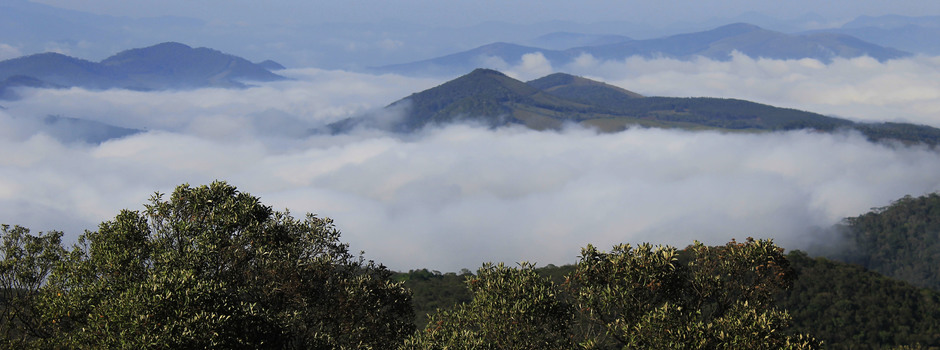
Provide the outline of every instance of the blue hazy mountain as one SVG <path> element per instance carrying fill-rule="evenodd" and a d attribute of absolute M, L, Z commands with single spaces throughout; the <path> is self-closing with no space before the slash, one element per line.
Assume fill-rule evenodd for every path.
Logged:
<path fill-rule="evenodd" d="M 109 140 L 116 139 L 144 132 L 144 130 L 122 127 L 97 121 L 53 115 L 42 117 L 36 117 L 12 116 L 9 123 L 5 123 L 7 127 L 12 129 L 15 134 L 21 137 L 30 137 L 37 134 L 43 134 L 63 143 L 75 143 L 98 144 Z"/>
<path fill-rule="evenodd" d="M 286 78 L 273 73 L 261 65 L 252 63 L 242 58 L 206 48 L 193 48 L 180 43 L 168 42 L 144 48 L 123 51 L 97 63 L 56 53 L 43 53 L 11 59 L 0 62 L 0 82 L 16 77 L 20 79 L 33 79 L 33 85 L 102 89 L 117 88 L 144 90 L 183 89 L 206 87 L 243 87 L 245 81 L 272 81 Z"/>
<path fill-rule="evenodd" d="M 143 132 L 143 130 L 120 127 L 104 123 L 82 119 L 58 116 L 48 116 L 42 119 L 42 132 L 48 134 L 61 142 L 69 143 L 78 142 L 97 144 L 113 139 L 120 138 Z"/>
<path fill-rule="evenodd" d="M 498 42 L 478 47 L 470 50 L 431 59 L 408 63 L 390 65 L 374 68 L 374 71 L 414 75 L 436 76 L 441 75 L 450 75 L 468 71 L 477 68 L 484 68 L 501 69 L 506 68 L 499 66 L 504 64 L 515 65 L 521 63 L 522 56 L 529 53 L 539 52 L 552 62 L 569 62 L 574 58 L 570 52 L 555 50 L 551 50 L 502 42 Z"/>
<path fill-rule="evenodd" d="M 271 71 L 282 70 L 286 69 L 286 67 L 277 62 L 276 62 L 272 60 L 265 60 L 257 63 L 258 66 L 268 70 Z"/>
<path fill-rule="evenodd" d="M 0 100 L 15 100 L 20 97 L 15 90 L 18 88 L 53 88 L 57 86 L 46 83 L 36 78 L 22 75 L 16 75 L 14 76 L 8 77 L 0 82 Z"/>
<path fill-rule="evenodd" d="M 930 16 L 914 17 L 894 15 L 887 15 L 877 17 L 863 16 L 845 24 L 841 28 L 821 30 L 816 32 L 836 33 L 854 36 L 866 41 L 882 45 L 888 45 L 903 50 L 915 53 L 934 55 L 940 54 L 940 16 Z"/>
<path fill-rule="evenodd" d="M 839 57 L 846 58 L 869 56 L 881 61 L 911 55 L 907 52 L 870 43 L 848 35 L 836 33 L 812 33 L 793 35 L 764 29 L 754 25 L 737 23 L 705 31 L 644 40 L 626 40 L 601 45 L 585 46 L 559 50 L 502 43 L 489 44 L 471 50 L 422 61 L 378 67 L 376 71 L 426 75 L 464 72 L 475 68 L 506 68 L 498 65 L 514 65 L 520 63 L 522 54 L 540 52 L 556 67 L 564 66 L 585 53 L 602 60 L 621 60 L 631 56 L 654 57 L 666 57 L 686 60 L 701 57 L 719 60 L 730 60 L 733 52 L 739 52 L 748 56 L 776 59 L 794 59 L 811 58 L 827 62 Z"/>
<path fill-rule="evenodd" d="M 542 35 L 526 43 L 529 45 L 545 49 L 558 50 L 563 50 L 578 47 L 607 45 L 625 42 L 633 40 L 629 37 L 621 35 L 605 34 L 590 34 L 567 32 L 555 32 Z"/>

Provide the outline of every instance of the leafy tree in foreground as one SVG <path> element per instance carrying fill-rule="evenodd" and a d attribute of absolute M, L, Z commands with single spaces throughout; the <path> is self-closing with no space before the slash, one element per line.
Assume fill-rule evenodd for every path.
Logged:
<path fill-rule="evenodd" d="M 788 313 L 773 308 L 773 297 L 791 285 L 793 274 L 781 249 L 769 241 L 747 239 L 745 243 L 731 242 L 724 246 L 710 247 L 697 243 L 683 251 L 668 247 L 618 245 L 608 254 L 590 246 L 583 249 L 581 259 L 562 288 L 556 290 L 549 277 L 540 277 L 531 265 L 523 264 L 519 270 L 499 265 L 484 265 L 477 275 L 466 280 L 473 300 L 432 316 L 425 330 L 408 341 L 408 348 L 435 349 L 516 349 L 524 348 L 557 349 L 587 348 L 592 349 L 811 349 L 819 346 L 819 342 L 808 336 L 790 334 Z"/>
<path fill-rule="evenodd" d="M 785 312 L 774 309 L 771 302 L 776 293 L 789 287 L 793 276 L 782 250 L 769 241 L 748 239 L 745 243 L 731 242 L 724 246 L 708 247 L 698 242 L 681 252 L 671 247 L 655 247 L 645 243 L 635 248 L 629 245 L 617 245 L 608 254 L 590 246 L 582 250 L 581 259 L 569 281 L 569 288 L 582 316 L 583 347 L 590 348 L 732 349 L 789 349 L 812 348 L 818 345 L 816 341 L 802 335 L 794 336 L 787 333 L 789 317 Z"/>
<path fill-rule="evenodd" d="M 468 278 L 466 282 L 473 299 L 450 310 L 441 310 L 429 320 L 427 328 L 407 341 L 404 349 L 572 349 L 573 345 L 568 333 L 573 316 L 572 308 L 560 298 L 558 289 L 549 279 L 538 275 L 531 264 L 522 263 L 519 269 L 505 266 L 488 264 L 479 269 L 477 275 Z"/>
<path fill-rule="evenodd" d="M 21 348 L 29 344 L 30 339 L 49 336 L 37 316 L 41 313 L 37 308 L 39 300 L 42 296 L 42 288 L 51 272 L 66 252 L 61 246 L 62 233 L 55 231 L 32 236 L 27 228 L 16 226 L 2 225 L 2 242 L 0 248 L 0 307 L 0 348 Z"/>
<path fill-rule="evenodd" d="M 393 348 L 414 331 L 410 294 L 400 283 L 390 283 L 391 271 L 349 253 L 348 246 L 339 241 L 340 234 L 330 220 L 310 215 L 300 220 L 261 204 L 258 199 L 221 182 L 199 187 L 179 186 L 167 201 L 157 193 L 143 212 L 124 210 L 114 220 L 102 223 L 97 231 L 84 233 L 76 246 L 62 257 L 40 292 L 36 316 L 44 331 L 35 333 L 35 347 L 95 348 Z"/>

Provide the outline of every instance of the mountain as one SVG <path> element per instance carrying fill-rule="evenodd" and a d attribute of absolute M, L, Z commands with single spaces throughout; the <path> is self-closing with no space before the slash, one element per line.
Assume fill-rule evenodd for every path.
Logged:
<path fill-rule="evenodd" d="M 143 48 L 124 51 L 99 62 L 111 72 L 141 86 L 145 89 L 163 89 L 205 87 L 240 87 L 245 86 L 239 81 L 270 81 L 279 80 L 284 78 L 258 65 L 236 56 L 226 54 L 207 48 L 194 48 L 179 43 L 169 42 Z"/>
<path fill-rule="evenodd" d="M 883 208 L 874 208 L 871 212 L 855 217 L 847 218 L 839 230 L 847 241 L 845 250 L 828 253 L 832 258 L 858 264 L 864 267 L 891 277 L 906 281 L 918 286 L 940 290 L 940 194 L 934 193 L 918 197 L 904 197 Z"/>
<path fill-rule="evenodd" d="M 286 69 L 286 67 L 277 62 L 276 62 L 272 60 L 265 60 L 256 64 L 261 67 L 270 71 L 282 70 Z"/>
<path fill-rule="evenodd" d="M 806 129 L 828 132 L 851 128 L 865 135 L 872 141 L 887 140 L 934 145 L 940 143 L 940 129 L 919 125 L 896 123 L 858 123 L 847 120 L 794 109 L 782 108 L 736 99 L 706 98 L 645 97 L 630 91 L 604 83 L 562 73 L 557 73 L 525 83 L 494 70 L 476 69 L 470 73 L 433 88 L 413 94 L 387 106 L 390 114 L 401 114 L 401 118 L 382 125 L 375 115 L 345 120 L 328 126 L 332 132 L 341 132 L 360 126 L 382 128 L 398 132 L 411 132 L 430 125 L 440 125 L 458 122 L 467 122 L 493 127 L 509 125 L 521 125 L 538 130 L 562 128 L 565 124 L 575 124 L 594 128 L 602 132 L 614 132 L 637 126 L 646 127 L 679 128 L 694 130 L 705 129 L 749 132 Z"/>
<path fill-rule="evenodd" d="M 70 143 L 77 142 L 81 142 L 93 144 L 99 144 L 108 140 L 120 138 L 143 132 L 143 130 L 120 127 L 100 122 L 68 117 L 54 116 L 48 116 L 42 119 L 42 132 L 48 134 L 61 142 Z"/>
<path fill-rule="evenodd" d="M 11 117 L 12 122 L 4 125 L 14 133 L 23 137 L 39 134 L 44 134 L 63 143 L 75 143 L 98 144 L 110 140 L 124 137 L 143 132 L 144 130 L 121 127 L 97 121 L 52 115 L 42 117 Z"/>
<path fill-rule="evenodd" d="M 539 52 L 554 66 L 564 66 L 585 53 L 602 60 L 622 60 L 630 56 L 654 57 L 666 57 L 687 60 L 697 57 L 705 57 L 717 60 L 729 60 L 736 51 L 748 56 L 776 59 L 795 59 L 810 58 L 828 62 L 835 58 L 846 58 L 869 56 L 881 61 L 911 55 L 906 52 L 870 43 L 848 35 L 836 33 L 811 33 L 792 35 L 764 29 L 750 24 L 736 23 L 705 31 L 644 40 L 617 40 L 608 38 L 612 43 L 575 47 L 562 50 L 525 46 L 507 43 L 496 43 L 482 46 L 471 50 L 422 61 L 378 67 L 374 71 L 404 74 L 431 75 L 451 74 L 479 67 L 500 69 L 508 65 L 518 65 L 523 54 Z"/>
<path fill-rule="evenodd" d="M 370 69 L 375 72 L 428 76 L 449 75 L 470 70 L 478 67 L 502 69 L 506 65 L 519 65 L 522 61 L 522 55 L 538 52 L 553 62 L 568 62 L 575 58 L 571 53 L 564 51 L 551 50 L 502 42 L 498 42 L 482 46 L 466 51 L 431 59 L 408 63 L 394 64 Z"/>
<path fill-rule="evenodd" d="M 880 45 L 889 45 L 898 49 L 910 52 L 931 55 L 940 55 L 940 16 L 928 16 L 916 17 L 893 15 L 886 15 L 877 17 L 865 16 L 859 17 L 843 25 L 839 28 L 814 31 L 814 33 L 834 33 L 848 35 Z"/>
<path fill-rule="evenodd" d="M 810 58 L 828 62 L 835 58 L 848 58 L 868 55 L 881 61 L 905 56 L 910 54 L 901 51 L 872 44 L 846 35 L 834 34 L 818 34 L 792 35 L 764 29 L 750 24 L 736 23 L 702 32 L 676 35 L 658 39 L 634 41 L 596 47 L 584 48 L 583 51 L 601 59 L 622 59 L 628 56 L 637 55 L 648 57 L 661 56 L 688 59 L 701 56 L 717 60 L 729 60 L 734 51 L 753 57 L 776 59 L 795 59 Z"/>
<path fill-rule="evenodd" d="M 527 44 L 545 49 L 558 50 L 563 50 L 576 47 L 595 46 L 613 44 L 634 40 L 626 36 L 610 34 L 589 34 L 566 32 L 554 32 L 548 34 L 542 35 L 528 42 Z"/>
<path fill-rule="evenodd" d="M 886 276 L 860 266 L 819 257 L 813 258 L 802 252 L 796 251 L 788 254 L 787 259 L 798 275 L 790 289 L 776 298 L 777 306 L 788 311 L 792 318 L 792 331 L 811 334 L 824 342 L 827 349 L 886 349 L 918 344 L 922 346 L 913 348 L 933 349 L 940 345 L 940 334 L 936 331 L 940 326 L 940 292 L 915 286 L 907 282 Z"/>
<path fill-rule="evenodd" d="M 528 85 L 553 95 L 584 104 L 598 106 L 613 110 L 629 107 L 630 99 L 645 97 L 634 92 L 611 85 L 563 73 L 556 73 L 528 82 Z"/>
<path fill-rule="evenodd" d="M 170 42 L 143 48 L 124 51 L 98 62 L 93 62 L 55 53 L 38 54 L 0 61 L 0 82 L 18 76 L 35 79 L 39 85 L 69 87 L 74 86 L 95 89 L 117 88 L 143 90 L 181 89 L 207 87 L 244 87 L 243 81 L 269 81 L 285 79 L 258 64 L 252 63 L 242 58 L 206 48 L 193 48 L 183 44 Z"/>
<path fill-rule="evenodd" d="M 8 77 L 0 82 L 0 100 L 17 100 L 19 97 L 15 90 L 22 87 L 35 88 L 48 88 L 55 87 L 33 77 L 18 75 Z"/>
<path fill-rule="evenodd" d="M 103 89 L 120 85 L 122 81 L 110 73 L 104 66 L 97 63 L 56 53 L 43 53 L 0 61 L 0 79 L 5 80 L 15 76 L 20 76 L 34 78 L 45 84 L 53 84 L 66 87 L 73 86 L 79 86 L 98 89 Z"/>
<path fill-rule="evenodd" d="M 444 124 L 463 121 L 472 121 L 494 126 L 509 124 L 523 124 L 536 129 L 555 128 L 560 127 L 563 116 L 555 115 L 552 111 L 575 111 L 591 109 L 590 105 L 580 104 L 548 93 L 520 81 L 511 78 L 497 71 L 478 68 L 469 74 L 436 87 L 413 95 L 403 100 L 393 103 L 391 107 L 407 104 L 408 112 L 403 124 L 406 129 L 416 129 L 431 124 Z"/>

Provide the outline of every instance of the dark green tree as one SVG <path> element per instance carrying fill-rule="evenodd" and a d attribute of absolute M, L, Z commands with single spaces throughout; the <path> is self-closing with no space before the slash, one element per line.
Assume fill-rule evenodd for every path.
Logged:
<path fill-rule="evenodd" d="M 20 348 L 28 346 L 32 339 L 50 336 L 38 316 L 42 313 L 37 307 L 42 297 L 43 289 L 49 275 L 66 254 L 61 245 L 62 233 L 55 231 L 32 235 L 26 227 L 2 225 L 2 234 L 0 246 L 0 348 Z"/>
<path fill-rule="evenodd" d="M 390 282 L 391 272 L 382 266 L 350 253 L 331 220 L 308 214 L 303 220 L 261 204 L 259 199 L 222 182 L 200 187 L 179 186 L 166 201 L 163 195 L 155 194 L 143 212 L 124 210 L 112 220 L 102 223 L 97 231 L 86 232 L 48 277 L 37 304 L 39 323 L 44 324 L 44 335 L 36 338 L 33 345 L 74 348 L 296 348 L 313 349 L 358 348 L 392 349 L 414 331 L 410 293 L 399 284 Z"/>
<path fill-rule="evenodd" d="M 581 259 L 567 284 L 582 317 L 582 346 L 589 348 L 724 349 L 784 349 L 811 348 L 817 345 L 815 340 L 804 336 L 792 336 L 787 331 L 789 317 L 785 312 L 775 309 L 771 303 L 776 293 L 789 287 L 793 276 L 782 250 L 769 241 L 748 239 L 745 243 L 731 242 L 724 246 L 709 247 L 697 242 L 682 252 L 670 247 L 643 244 L 635 248 L 630 245 L 617 245 L 608 254 L 590 246 L 583 249 Z"/>
<path fill-rule="evenodd" d="M 404 349 L 571 349 L 574 345 L 568 332 L 573 318 L 573 309 L 558 295 L 559 291 L 550 279 L 537 275 L 532 264 L 522 263 L 519 268 L 511 268 L 504 265 L 485 264 L 475 276 L 468 277 L 466 282 L 473 299 L 450 310 L 441 310 L 431 317 L 426 328 L 407 341 Z"/>

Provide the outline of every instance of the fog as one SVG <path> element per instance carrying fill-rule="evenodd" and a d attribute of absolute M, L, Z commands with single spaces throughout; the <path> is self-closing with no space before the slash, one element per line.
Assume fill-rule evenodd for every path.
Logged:
<path fill-rule="evenodd" d="M 648 242 L 684 246 L 698 240 L 712 245 L 747 237 L 770 238 L 792 250 L 831 240 L 811 233 L 909 194 L 918 195 L 940 190 L 940 154 L 922 147 L 868 143 L 861 135 L 794 132 L 768 134 L 732 134 L 637 128 L 610 135 L 573 127 L 557 132 L 540 132 L 519 128 L 488 129 L 465 125 L 426 129 L 415 135 L 398 135 L 363 129 L 342 135 L 328 135 L 311 131 L 343 118 L 368 114 L 394 118 L 394 112 L 382 112 L 383 107 L 409 94 L 438 85 L 451 77 L 433 79 L 306 69 L 283 72 L 294 80 L 261 84 L 241 90 L 207 89 L 167 92 L 56 90 L 20 90 L 23 100 L 3 103 L 0 112 L 0 223 L 21 224 L 36 230 L 62 229 L 69 241 L 126 208 L 140 209 L 154 191 L 169 192 L 182 182 L 197 185 L 223 179 L 279 210 L 288 209 L 297 217 L 309 212 L 334 218 L 350 248 L 399 271 L 422 267 L 450 272 L 491 261 L 565 264 L 575 262 L 581 246 L 591 243 L 604 248 L 618 242 Z M 557 71 L 580 74 L 649 95 L 734 97 L 864 120 L 902 120 L 938 126 L 938 58 L 923 57 L 880 63 L 869 59 L 838 60 L 828 65 L 809 60 L 779 61 L 736 57 L 731 62 L 631 59 L 621 62 L 600 62 L 585 56 L 572 66 L 551 67 L 535 53 L 518 66 L 503 67 L 512 76 L 529 79 Z M 97 144 L 66 139 L 44 131 L 38 120 L 51 114 L 146 131 Z"/>

